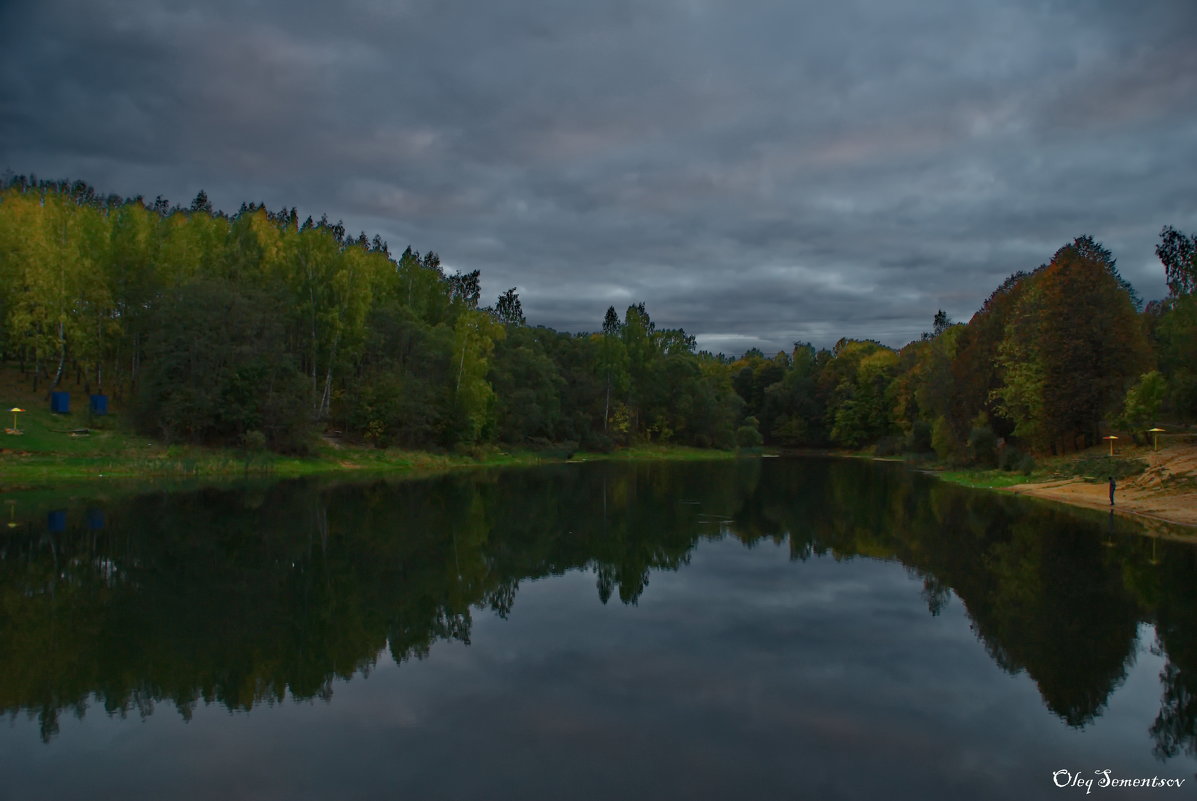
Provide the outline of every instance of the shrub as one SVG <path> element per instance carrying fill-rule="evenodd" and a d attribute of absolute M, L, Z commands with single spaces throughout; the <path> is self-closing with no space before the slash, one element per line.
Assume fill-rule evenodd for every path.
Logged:
<path fill-rule="evenodd" d="M 932 426 L 925 421 L 920 420 L 915 422 L 907 436 L 906 445 L 906 450 L 913 453 L 928 453 L 934 450 L 932 446 Z"/>
<path fill-rule="evenodd" d="M 897 455 L 902 453 L 907 440 L 903 437 L 895 435 L 880 438 L 874 447 L 874 451 L 875 455 L 880 457 Z"/>
<path fill-rule="evenodd" d="M 581 448 L 584 450 L 597 453 L 609 453 L 613 451 L 615 447 L 613 440 L 600 431 L 593 431 L 585 430 L 581 442 Z"/>
<path fill-rule="evenodd" d="M 1010 472 L 1020 472 L 1028 475 L 1035 467 L 1035 462 L 1032 456 L 1011 445 L 1007 445 L 1000 452 L 998 459 L 998 466 L 1003 470 Z"/>
<path fill-rule="evenodd" d="M 938 458 L 942 461 L 950 463 L 959 463 L 963 461 L 960 444 L 949 422 L 945 417 L 941 416 L 936 420 L 932 429 L 931 444 Z"/>
<path fill-rule="evenodd" d="M 758 428 L 759 424 L 758 420 L 754 417 L 746 417 L 744 423 L 736 432 L 736 443 L 738 447 L 745 448 L 755 448 L 760 447 L 763 443 L 763 438 Z"/>
<path fill-rule="evenodd" d="M 968 451 L 971 461 L 979 466 L 992 467 L 998 463 L 997 449 L 997 438 L 992 429 L 987 425 L 978 425 L 971 429 L 968 441 Z"/>

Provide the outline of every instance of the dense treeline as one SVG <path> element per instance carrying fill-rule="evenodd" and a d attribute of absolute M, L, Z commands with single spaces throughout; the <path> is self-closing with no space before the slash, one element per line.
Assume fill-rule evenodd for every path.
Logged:
<path fill-rule="evenodd" d="M 753 351 L 733 365 L 735 387 L 768 440 L 791 445 L 828 444 L 857 448 L 873 442 L 883 452 L 933 452 L 946 461 L 1013 466 L 1028 457 L 1012 443 L 1021 443 L 1025 451 L 1063 453 L 1096 444 L 1111 427 L 1138 437 L 1164 416 L 1189 423 L 1197 414 L 1197 298 L 1192 291 L 1197 269 L 1197 239 L 1166 228 L 1157 251 L 1169 275 L 1170 296 L 1139 311 L 1141 301 L 1117 270 L 1111 253 L 1086 235 L 1059 249 L 1048 263 L 1029 273 L 1016 272 L 999 286 L 967 324 L 955 324 L 941 311 L 935 315 L 932 332 L 896 351 L 871 341 L 841 340 L 829 351 L 802 345 L 771 358 Z"/>
<path fill-rule="evenodd" d="M 258 445 L 301 452 L 319 427 L 382 446 L 451 447 L 497 442 L 519 445 L 576 444 L 597 450 L 637 440 L 671 441 L 710 447 L 778 445 L 863 447 L 936 453 L 950 461 L 1017 462 L 1016 441 L 1032 451 L 1065 451 L 1095 443 L 1110 423 L 1141 431 L 1165 413 L 1190 420 L 1197 411 L 1197 303 L 1193 296 L 1197 239 L 1166 228 L 1158 250 L 1167 272 L 1170 296 L 1140 312 L 1134 292 L 1118 274 L 1112 255 L 1089 237 L 1080 237 L 1032 273 L 1015 273 L 995 291 L 968 325 L 954 325 L 940 312 L 933 332 L 897 351 L 874 342 L 843 339 L 829 351 L 802 344 L 770 358 L 755 350 L 736 360 L 695 351 L 695 340 L 682 330 L 657 328 L 643 303 L 607 311 L 598 332 L 574 335 L 527 325 L 515 289 L 503 293 L 492 307 L 481 307 L 479 272 L 446 275 L 436 254 L 406 250 L 396 259 L 379 236 L 350 235 L 341 224 L 249 204 L 232 216 L 215 211 L 202 191 L 188 208 L 98 194 L 86 184 L 41 182 L 21 176 L 8 179 L 0 198 L 0 352 L 23 369 L 34 390 L 51 390 L 71 375 L 85 391 L 112 393 L 141 431 L 172 441 Z"/>

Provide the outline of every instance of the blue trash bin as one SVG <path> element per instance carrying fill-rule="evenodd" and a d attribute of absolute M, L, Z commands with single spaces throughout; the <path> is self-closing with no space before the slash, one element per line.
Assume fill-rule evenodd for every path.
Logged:
<path fill-rule="evenodd" d="M 94 394 L 90 396 L 90 410 L 93 415 L 100 416 L 108 414 L 108 396 L 103 394 Z"/>
<path fill-rule="evenodd" d="M 69 413 L 69 404 L 70 392 L 53 392 L 51 395 L 51 411 L 55 413 L 64 414 Z"/>
<path fill-rule="evenodd" d="M 47 513 L 47 527 L 50 532 L 62 532 L 66 530 L 67 514 L 66 510 L 54 510 Z"/>

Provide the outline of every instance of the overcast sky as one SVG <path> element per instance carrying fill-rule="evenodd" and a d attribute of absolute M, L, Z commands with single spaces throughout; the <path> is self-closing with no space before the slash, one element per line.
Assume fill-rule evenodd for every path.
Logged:
<path fill-rule="evenodd" d="M 245 200 L 343 220 L 350 230 L 381 234 L 393 249 L 437 250 L 447 267 L 482 272 L 484 303 L 516 285 L 530 322 L 565 330 L 596 330 L 607 307 L 643 301 L 659 326 L 684 327 L 705 348 L 735 354 L 755 345 L 770 352 L 804 339 L 825 346 L 846 335 L 900 346 L 929 328 L 937 308 L 966 321 L 1001 280 L 1017 269 L 1033 269 L 1078 235 L 1089 233 L 1113 251 L 1121 271 L 1147 300 L 1164 295 L 1163 270 L 1153 252 L 1162 225 L 1197 230 L 1197 1 L 1080 2 L 1016 0 L 735 0 L 472 0 L 210 0 L 199 5 L 171 0 L 6 0 L 0 3 L 0 170 L 87 181 L 104 193 L 166 197 L 185 205 L 203 188 L 216 206 L 232 212 Z"/>

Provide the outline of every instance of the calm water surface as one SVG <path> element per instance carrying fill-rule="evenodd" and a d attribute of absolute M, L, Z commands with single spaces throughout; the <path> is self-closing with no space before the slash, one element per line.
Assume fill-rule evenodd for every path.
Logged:
<path fill-rule="evenodd" d="M 1057 788 L 1052 779 L 1099 777 L 1186 780 L 1179 788 L 1090 788 L 1095 798 L 1184 798 L 1197 786 L 1197 548 L 1148 536 L 1125 520 L 945 485 L 893 465 L 810 459 L 638 465 L 599 464 L 461 474 L 435 479 L 348 483 L 302 482 L 114 498 L 9 496 L 0 543 L 0 725 L 0 798 L 507 799 L 568 798 L 1063 798 L 1085 796 L 1086 787 Z"/>

